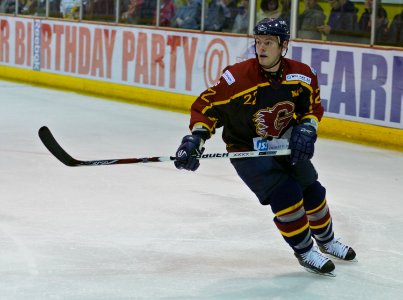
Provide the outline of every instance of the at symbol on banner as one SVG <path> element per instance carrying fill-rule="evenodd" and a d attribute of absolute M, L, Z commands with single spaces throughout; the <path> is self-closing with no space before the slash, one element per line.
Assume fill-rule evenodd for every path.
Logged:
<path fill-rule="evenodd" d="M 208 45 L 205 53 L 204 62 L 204 78 L 206 87 L 210 87 L 217 82 L 221 75 L 222 69 L 228 65 L 229 65 L 229 53 L 228 48 L 226 44 L 222 39 L 216 38 L 211 41 Z"/>

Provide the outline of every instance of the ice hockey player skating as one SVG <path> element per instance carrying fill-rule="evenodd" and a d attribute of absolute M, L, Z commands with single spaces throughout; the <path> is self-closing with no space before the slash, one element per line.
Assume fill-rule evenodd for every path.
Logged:
<path fill-rule="evenodd" d="M 326 254 L 343 260 L 353 260 L 356 255 L 353 249 L 335 238 L 330 212 L 326 199 L 326 190 L 318 180 L 318 175 L 310 159 L 313 157 L 318 125 L 323 115 L 324 110 L 321 104 L 317 77 L 315 71 L 307 65 L 284 57 L 287 51 L 290 35 L 287 23 L 279 19 L 262 19 L 254 28 L 255 47 L 256 57 L 227 67 L 223 71 L 218 83 L 204 91 L 195 101 L 191 108 L 190 129 L 192 134 L 184 136 L 176 153 L 175 167 L 195 171 L 200 163 L 196 156 L 202 154 L 204 142 L 215 133 L 216 128 L 223 127 L 222 137 L 229 152 L 290 148 L 292 155 L 251 158 L 231 159 L 231 162 L 239 176 L 254 193 L 262 205 L 269 205 L 274 215 L 274 222 L 284 239 L 293 250 L 299 263 L 310 271 L 326 275 L 334 272 L 335 266 Z"/>

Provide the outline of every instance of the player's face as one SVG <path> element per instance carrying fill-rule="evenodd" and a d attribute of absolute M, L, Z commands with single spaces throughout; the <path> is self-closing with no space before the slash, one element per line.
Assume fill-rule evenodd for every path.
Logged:
<path fill-rule="evenodd" d="M 256 47 L 256 51 L 259 63 L 265 70 L 270 71 L 277 71 L 279 65 L 275 63 L 278 62 L 281 55 L 282 48 L 280 47 L 279 40 L 277 36 L 263 35 L 256 35 L 255 37 Z"/>

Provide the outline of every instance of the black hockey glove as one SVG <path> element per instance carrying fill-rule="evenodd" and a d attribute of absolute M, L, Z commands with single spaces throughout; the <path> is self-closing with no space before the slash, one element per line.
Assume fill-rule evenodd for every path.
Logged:
<path fill-rule="evenodd" d="M 181 144 L 178 149 L 176 153 L 176 159 L 174 163 L 177 169 L 185 169 L 191 171 L 195 171 L 199 167 L 200 163 L 196 156 L 203 154 L 204 149 L 202 146 L 204 142 L 200 136 L 196 135 L 186 135 L 182 140 Z"/>
<path fill-rule="evenodd" d="M 302 124 L 295 126 L 292 131 L 290 140 L 289 144 L 289 148 L 291 149 L 290 161 L 292 165 L 296 164 L 299 161 L 308 160 L 312 158 L 314 153 L 314 144 L 317 138 L 316 130 L 313 126 L 306 124 L 302 123 Z"/>

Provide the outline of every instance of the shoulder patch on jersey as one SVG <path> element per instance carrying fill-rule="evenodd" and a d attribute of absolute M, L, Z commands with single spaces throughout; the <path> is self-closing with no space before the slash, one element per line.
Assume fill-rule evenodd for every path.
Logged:
<path fill-rule="evenodd" d="M 310 84 L 312 79 L 309 77 L 302 74 L 297 74 L 298 73 L 294 74 L 290 74 L 286 75 L 286 80 L 288 81 L 292 81 L 297 80 L 302 81 L 308 84 Z"/>
<path fill-rule="evenodd" d="M 227 83 L 229 85 L 233 84 L 235 81 L 235 79 L 229 70 L 226 70 L 222 76 Z"/>

